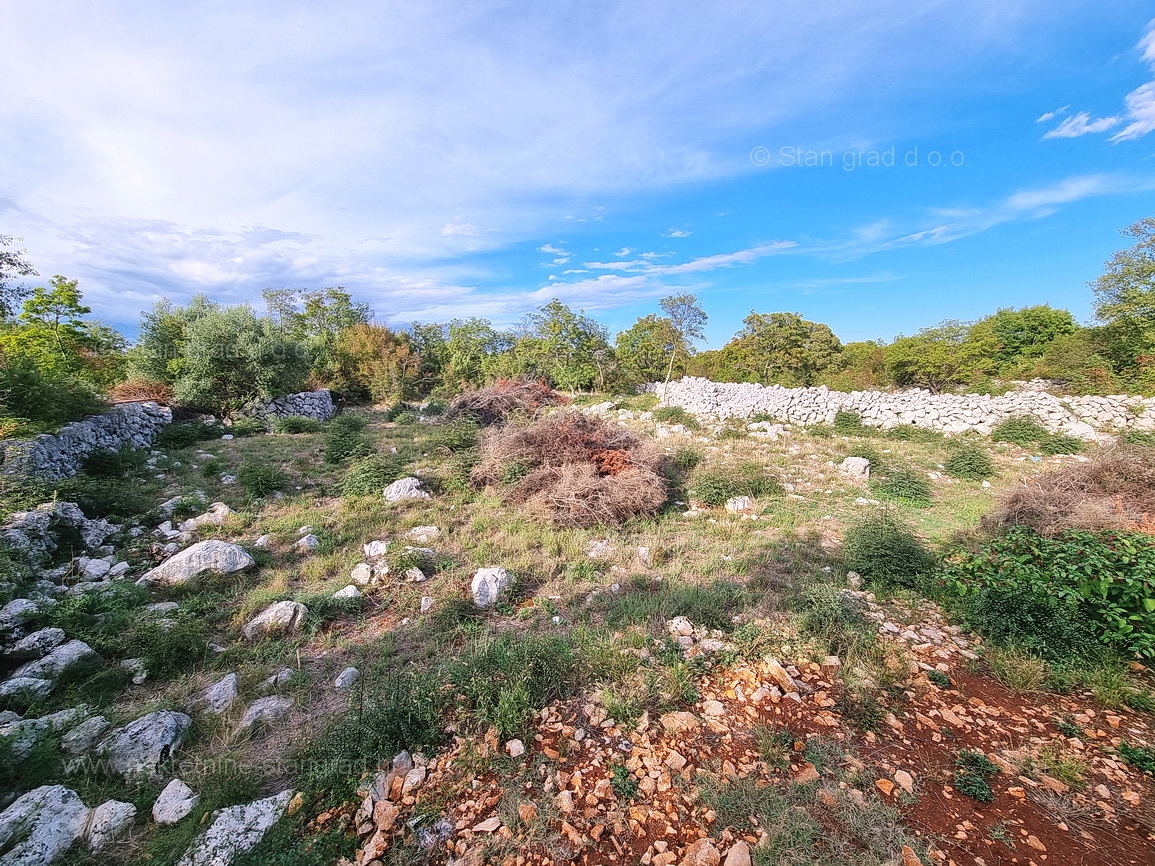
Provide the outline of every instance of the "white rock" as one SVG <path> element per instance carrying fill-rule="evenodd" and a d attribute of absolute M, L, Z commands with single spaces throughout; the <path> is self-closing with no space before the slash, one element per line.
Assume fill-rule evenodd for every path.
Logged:
<path fill-rule="evenodd" d="M 76 793 L 60 785 L 51 785 L 37 788 L 19 797 L 0 814 L 0 851 L 4 852 L 0 862 L 5 866 L 44 866 L 53 862 L 82 838 L 88 823 L 90 811 Z"/>
<path fill-rule="evenodd" d="M 226 504 L 221 502 L 213 502 L 203 514 L 192 517 L 180 523 L 177 528 L 183 532 L 194 532 L 205 526 L 213 526 L 218 527 L 222 526 L 226 519 L 236 513 Z"/>
<path fill-rule="evenodd" d="M 420 603 L 420 613 L 425 614 L 429 613 L 432 609 L 434 604 L 434 598 L 427 596 L 422 596 Z"/>
<path fill-rule="evenodd" d="M 262 840 L 269 829 L 282 817 L 294 793 L 290 789 L 276 795 L 247 804 L 230 807 L 216 812 L 209 828 L 195 840 L 178 862 L 177 866 L 229 866 L 236 857 L 252 849 Z"/>
<path fill-rule="evenodd" d="M 362 592 L 354 585 L 350 584 L 333 594 L 331 598 L 338 599 L 356 599 L 362 597 Z"/>
<path fill-rule="evenodd" d="M 519 757 L 525 753 L 525 747 L 523 741 L 519 739 L 513 739 L 505 743 L 505 748 L 510 757 L 515 758 Z"/>
<path fill-rule="evenodd" d="M 370 559 L 376 559 L 385 555 L 388 552 L 389 542 L 384 540 L 374 540 L 363 545 L 363 550 L 366 557 Z"/>
<path fill-rule="evenodd" d="M 247 624 L 242 631 L 244 638 L 249 641 L 255 641 L 264 638 L 294 633 L 300 629 L 308 610 L 304 605 L 293 601 L 286 600 L 273 603 Z"/>
<path fill-rule="evenodd" d="M 592 540 L 586 543 L 586 552 L 589 558 L 597 560 L 610 558 L 613 554 L 613 546 L 608 540 L 603 539 L 599 540 Z"/>
<path fill-rule="evenodd" d="M 730 512 L 741 514 L 750 514 L 753 510 L 753 500 L 748 496 L 739 496 L 728 499 L 725 504 L 725 509 Z"/>
<path fill-rule="evenodd" d="M 420 526 L 410 529 L 407 536 L 419 544 L 428 544 L 440 536 L 440 529 L 436 526 Z"/>
<path fill-rule="evenodd" d="M 386 502 L 394 503 L 409 499 L 427 499 L 431 498 L 429 494 L 421 489 L 421 481 L 414 477 L 405 477 L 394 482 L 384 489 L 383 496 Z"/>
<path fill-rule="evenodd" d="M 486 608 L 494 606 L 502 594 L 511 584 L 512 578 L 504 568 L 496 567 L 478 569 L 471 583 L 471 590 L 474 602 L 479 608 Z"/>
<path fill-rule="evenodd" d="M 283 716 L 291 709 L 293 702 L 290 698 L 274 695 L 259 699 L 249 706 L 237 728 L 237 733 L 248 730 L 259 723 L 263 724 L 275 721 Z"/>
<path fill-rule="evenodd" d="M 404 579 L 408 582 L 424 582 L 427 578 L 425 574 L 421 569 L 414 566 L 406 569 L 403 575 Z"/>
<path fill-rule="evenodd" d="M 42 657 L 64 642 L 66 638 L 65 632 L 59 628 L 44 628 L 30 634 L 18 641 L 7 653 L 8 658 L 13 660 L 24 659 L 37 659 Z"/>
<path fill-rule="evenodd" d="M 63 751 L 71 755 L 81 755 L 90 751 L 109 728 L 110 724 L 104 716 L 96 716 L 85 720 L 66 733 L 61 740 L 61 746 Z"/>
<path fill-rule="evenodd" d="M 87 643 L 77 640 L 72 640 L 53 649 L 43 657 L 26 663 L 13 672 L 13 678 L 23 678 L 54 679 L 73 666 L 100 659 Z"/>
<path fill-rule="evenodd" d="M 290 668 L 284 668 L 266 679 L 260 684 L 262 688 L 267 691 L 277 689 L 286 684 L 294 676 L 294 671 Z"/>
<path fill-rule="evenodd" d="M 372 566 L 367 563 L 360 563 L 353 568 L 350 574 L 350 579 L 354 585 L 364 586 L 371 583 L 374 575 L 374 570 Z"/>
<path fill-rule="evenodd" d="M 127 779 L 139 776 L 154 776 L 159 772 L 161 765 L 178 751 L 191 725 L 192 719 L 183 713 L 163 710 L 146 715 L 115 731 L 101 744 L 100 751 L 112 772 L 123 776 Z"/>
<path fill-rule="evenodd" d="M 230 673 L 207 689 L 201 699 L 207 713 L 218 715 L 226 711 L 236 699 L 239 693 L 237 673 Z"/>
<path fill-rule="evenodd" d="M 152 817 L 155 822 L 162 825 L 169 825 L 177 823 L 191 813 L 199 801 L 199 796 L 185 783 L 178 779 L 173 779 L 164 788 L 153 805 L 152 810 Z"/>
<path fill-rule="evenodd" d="M 81 557 L 77 561 L 82 577 L 87 580 L 97 580 L 107 575 L 112 567 L 112 563 L 105 559 Z"/>
<path fill-rule="evenodd" d="M 172 601 L 150 603 L 145 608 L 147 611 L 158 614 L 164 614 L 179 610 L 179 603 Z"/>
<path fill-rule="evenodd" d="M 870 462 L 867 458 L 851 456 L 844 459 L 839 466 L 840 471 L 850 477 L 857 478 L 868 478 L 870 474 Z"/>
<path fill-rule="evenodd" d="M 152 583 L 175 585 L 183 584 L 207 572 L 232 573 L 246 570 L 254 566 L 255 562 L 245 550 L 237 545 L 211 538 L 192 545 L 144 574 L 136 582 L 141 585 Z"/>
<path fill-rule="evenodd" d="M 0 684 L 0 698 L 18 697 L 24 699 L 30 699 L 46 697 L 51 694 L 54 689 L 54 680 L 31 677 L 13 677 Z"/>
<path fill-rule="evenodd" d="M 271 544 L 272 540 L 272 536 L 268 534 L 262 534 L 254 541 L 254 546 L 263 549 L 268 548 Z"/>
<path fill-rule="evenodd" d="M 91 851 L 98 852 L 117 839 L 131 826 L 137 811 L 135 804 L 120 801 L 110 800 L 100 804 L 92 809 L 84 841 Z"/>
<path fill-rule="evenodd" d="M 321 545 L 321 541 L 319 537 L 310 533 L 302 537 L 296 542 L 294 546 L 297 552 L 307 554 L 316 551 Z"/>
<path fill-rule="evenodd" d="M 358 669 L 354 667 L 347 667 L 338 674 L 334 681 L 334 685 L 336 689 L 343 691 L 352 687 L 359 677 L 360 673 Z"/>

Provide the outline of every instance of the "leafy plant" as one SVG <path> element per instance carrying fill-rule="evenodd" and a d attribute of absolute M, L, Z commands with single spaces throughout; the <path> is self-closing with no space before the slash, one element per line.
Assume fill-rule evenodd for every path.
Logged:
<path fill-rule="evenodd" d="M 272 428 L 274 433 L 290 435 L 320 433 L 322 428 L 321 422 L 315 419 L 297 415 L 291 415 L 275 419 Z"/>
<path fill-rule="evenodd" d="M 871 479 L 871 490 L 880 498 L 886 499 L 917 507 L 926 507 L 933 503 L 931 487 L 927 479 L 921 474 L 912 470 L 894 470 Z"/>
<path fill-rule="evenodd" d="M 1083 445 L 1081 440 L 1072 436 L 1059 434 L 1055 434 L 1046 437 L 1038 443 L 1040 450 L 1043 454 L 1052 455 L 1073 455 L 1081 452 Z"/>
<path fill-rule="evenodd" d="M 1051 434 L 1034 418 L 1030 416 L 1012 416 L 999 423 L 992 429 L 991 436 L 992 441 L 1005 441 L 1024 447 L 1041 442 Z"/>
<path fill-rule="evenodd" d="M 266 431 L 266 423 L 261 419 L 253 417 L 243 417 L 234 421 L 229 428 L 229 432 L 238 437 L 245 437 L 264 434 Z"/>
<path fill-rule="evenodd" d="M 841 435 L 863 436 L 872 434 L 874 431 L 863 424 L 860 413 L 850 410 L 838 410 L 835 415 L 833 425 L 834 432 Z"/>
<path fill-rule="evenodd" d="M 783 489 L 781 483 L 764 467 L 754 462 L 746 462 L 731 466 L 724 466 L 701 469 L 692 476 L 689 491 L 691 497 L 709 506 L 720 506 L 733 497 L 744 496 L 758 497 L 780 494 Z"/>
<path fill-rule="evenodd" d="M 388 455 L 376 454 L 352 461 L 340 483 L 341 494 L 348 496 L 380 494 L 384 488 L 401 477 L 404 464 L 402 459 L 397 455 Z"/>
<path fill-rule="evenodd" d="M 614 764 L 611 779 L 611 785 L 617 798 L 622 801 L 627 802 L 631 800 L 637 795 L 639 787 L 637 780 L 627 767 L 621 764 Z"/>
<path fill-rule="evenodd" d="M 994 471 L 993 461 L 987 451 L 977 444 L 967 442 L 960 444 L 953 448 L 943 464 L 946 472 L 953 477 L 964 480 L 980 480 L 990 477 Z"/>
<path fill-rule="evenodd" d="M 701 425 L 697 418 L 681 407 L 675 406 L 663 406 L 652 410 L 652 418 L 656 421 L 669 424 L 679 424 L 694 432 L 701 431 Z"/>
<path fill-rule="evenodd" d="M 890 582 L 912 586 L 920 577 L 932 571 L 936 565 L 936 560 L 915 535 L 897 516 L 888 511 L 881 511 L 865 518 L 844 532 L 843 552 L 847 568 L 857 572 L 869 580 L 885 583 Z"/>
<path fill-rule="evenodd" d="M 1150 773 L 1155 773 L 1155 748 L 1142 746 L 1134 746 L 1122 740 L 1117 750 L 1120 757 L 1125 761 L 1140 770 Z"/>
<path fill-rule="evenodd" d="M 964 749 L 956 755 L 955 766 L 954 787 L 958 792 L 981 802 L 992 802 L 995 797 L 987 779 L 999 773 L 998 767 L 985 756 L 982 752 Z"/>
<path fill-rule="evenodd" d="M 938 687 L 944 689 L 948 689 L 952 687 L 952 679 L 946 674 L 937 670 L 931 670 L 927 672 L 927 678 Z"/>
<path fill-rule="evenodd" d="M 276 466 L 251 460 L 247 460 L 242 463 L 237 472 L 237 478 L 246 491 L 254 498 L 261 498 L 266 497 L 276 491 L 284 489 L 288 482 L 285 472 Z"/>

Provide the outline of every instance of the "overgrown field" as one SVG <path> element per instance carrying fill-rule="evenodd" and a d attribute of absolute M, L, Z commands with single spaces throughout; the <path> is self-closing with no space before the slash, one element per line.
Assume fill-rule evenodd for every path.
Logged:
<path fill-rule="evenodd" d="M 1081 701 L 1084 711 L 1122 716 L 1132 742 L 1086 744 L 1142 776 L 1154 695 L 1144 666 L 1155 653 L 1155 553 L 1150 512 L 1127 510 L 1155 493 L 1119 464 L 1155 465 L 1147 447 L 1107 453 L 1006 430 L 992 438 L 950 439 L 912 427 L 879 434 L 844 416 L 832 427 L 767 432 L 755 424 L 715 424 L 632 397 L 603 417 L 560 406 L 500 419 L 433 407 L 347 412 L 328 423 L 284 420 L 271 431 L 172 426 L 153 455 L 127 453 L 92 459 L 83 474 L 51 487 L 7 483 L 5 512 L 57 498 L 122 525 L 110 542 L 129 575 L 93 591 L 65 593 L 18 625 L 23 633 L 56 626 L 100 657 L 65 673 L 46 697 L 8 697 L 2 707 L 29 719 L 81 705 L 114 727 L 161 708 L 189 713 L 193 723 L 181 749 L 159 773 L 127 781 L 64 751 L 60 735 L 45 736 L 23 756 L 0 738 L 0 789 L 12 795 L 58 781 L 92 805 L 113 798 L 138 806 L 128 834 L 98 855 L 76 848 L 59 862 L 175 863 L 216 810 L 290 788 L 299 802 L 260 845 L 234 863 L 332 864 L 366 846 L 361 789 L 403 749 L 429 760 L 429 780 L 396 802 L 403 815 L 377 858 L 385 863 L 448 862 L 667 862 L 641 815 L 665 794 L 648 786 L 654 768 L 573 745 L 575 726 L 660 751 L 668 717 L 724 706 L 725 732 L 679 734 L 702 762 L 664 777 L 693 805 L 687 819 L 720 849 L 747 838 L 757 864 L 889 863 L 952 857 L 1029 855 L 1005 784 L 994 791 L 983 841 L 961 841 L 918 798 L 933 791 L 931 764 L 913 792 L 891 796 L 865 755 L 885 752 L 889 719 L 912 719 L 920 700 L 958 690 L 943 709 L 980 695 L 1019 703 Z M 207 573 L 179 586 L 138 586 L 133 580 L 163 559 L 159 504 L 172 499 L 174 524 L 222 501 L 232 512 L 179 541 L 222 539 L 242 545 L 256 565 L 233 574 Z M 744 677 L 764 676 L 769 660 L 793 666 L 804 699 L 819 691 L 816 715 L 741 715 Z M 895 609 L 971 637 L 947 663 L 911 664 L 910 647 L 879 628 Z M 986 811 L 992 763 L 959 731 L 940 769 L 955 797 Z M 1054 732 L 1051 764 L 1016 769 L 1027 778 L 1067 776 L 1067 791 L 1082 791 L 1095 762 Z M 597 820 L 570 816 L 557 801 L 580 761 L 611 807 L 595 839 Z M 151 821 L 152 802 L 174 776 L 201 795 L 192 815 L 169 827 Z M 256 641 L 243 628 L 272 603 L 289 600 L 308 608 L 297 629 Z M 492 608 L 480 609 L 470 594 L 475 572 L 496 566 L 513 578 Z M 9 552 L 1 603 L 30 595 L 37 575 Z M 1147 782 L 1130 781 L 1140 800 L 1133 850 L 1155 857 Z M 241 730 L 245 709 L 270 692 L 289 698 L 284 715 Z M 1078 477 L 1108 505 L 1065 516 L 1060 501 Z M 208 687 L 235 672 L 239 697 L 217 714 L 202 701 Z M 381 490 L 405 476 L 417 478 L 428 497 L 386 503 Z M 497 814 L 502 832 L 458 833 L 452 822 Z M 869 479 L 841 470 L 847 456 L 869 460 Z M 694 628 L 688 644 L 670 623 L 680 616 Z M 350 666 L 358 678 L 344 690 L 333 683 Z M 374 540 L 390 542 L 377 558 L 363 548 Z M 1048 522 L 1020 517 L 1029 502 Z M 1092 839 L 1113 825 L 1086 821 Z M 131 659 L 149 673 L 137 684 Z"/>

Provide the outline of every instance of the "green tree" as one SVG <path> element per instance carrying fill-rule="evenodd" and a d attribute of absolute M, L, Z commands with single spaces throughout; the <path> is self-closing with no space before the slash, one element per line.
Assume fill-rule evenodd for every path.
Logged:
<path fill-rule="evenodd" d="M 1116 252 L 1108 262 L 1104 273 L 1090 284 L 1095 296 L 1095 316 L 1106 325 L 1105 335 L 1111 343 L 1110 352 L 1118 370 L 1129 371 L 1139 365 L 1141 357 L 1155 354 L 1155 217 L 1148 217 L 1133 224 L 1121 233 L 1136 240 L 1129 249 Z"/>
<path fill-rule="evenodd" d="M 163 383 L 171 386 L 180 376 L 186 355 L 185 348 L 187 326 L 207 314 L 219 310 L 219 306 L 203 295 L 195 295 L 185 307 L 172 304 L 167 298 L 155 303 L 152 309 L 141 314 L 137 340 L 128 353 L 127 375 L 131 378 Z"/>
<path fill-rule="evenodd" d="M 522 328 L 522 335 L 516 342 L 514 349 L 519 372 L 538 377 L 546 378 L 559 387 L 568 388 L 571 392 L 596 386 L 603 387 L 612 352 L 607 340 L 608 334 L 605 328 L 582 312 L 576 313 L 557 299 L 552 301 L 526 316 Z"/>
<path fill-rule="evenodd" d="M 991 370 L 994 345 L 990 339 L 972 338 L 970 326 L 957 320 L 947 320 L 934 327 L 923 329 L 913 336 L 900 336 L 886 348 L 887 368 L 895 384 L 904 387 L 924 387 L 936 392 L 987 374 Z"/>
<path fill-rule="evenodd" d="M 84 317 L 91 313 L 91 309 L 81 303 L 82 296 L 76 280 L 69 280 L 57 274 L 50 281 L 51 288 L 36 287 L 24 301 L 17 321 L 28 328 L 31 333 L 43 334 L 49 338 L 60 358 L 61 362 L 67 364 L 70 358 L 76 358 L 78 348 L 84 343 L 87 335 L 87 324 Z"/>
<path fill-rule="evenodd" d="M 837 363 L 827 368 L 820 377 L 819 382 L 835 390 L 848 391 L 877 389 L 891 383 L 886 364 L 886 348 L 884 343 L 873 341 L 857 341 L 844 344 Z"/>
<path fill-rule="evenodd" d="M 760 314 L 752 311 L 744 321 L 744 327 L 722 351 L 722 366 L 733 371 L 740 380 L 769 384 L 774 383 L 792 386 L 809 386 L 815 383 L 819 375 L 837 362 L 842 349 L 842 344 L 827 325 L 806 320 L 796 313 L 782 312 Z"/>
<path fill-rule="evenodd" d="M 25 257 L 27 251 L 6 249 L 19 239 L 0 234 L 0 322 L 12 316 L 16 309 L 16 304 L 27 295 L 28 290 L 16 281 L 23 277 L 38 276 L 37 272 Z"/>
<path fill-rule="evenodd" d="M 1016 365 L 1042 357 L 1048 347 L 1055 339 L 1072 334 L 1078 329 L 1078 324 L 1068 310 L 1056 309 L 1044 304 L 1016 309 L 1012 308 L 999 309 L 996 313 L 975 322 L 970 328 L 968 339 L 987 342 L 993 347 L 992 359 L 996 362 L 996 373 L 1006 373 Z"/>
<path fill-rule="evenodd" d="M 408 341 L 419 363 L 415 386 L 418 392 L 423 395 L 429 393 L 443 381 L 449 357 L 447 342 L 447 327 L 439 323 L 421 323 L 413 322 L 408 329 Z"/>
<path fill-rule="evenodd" d="M 414 395 L 421 373 L 421 359 L 413 348 L 409 334 L 394 332 L 382 325 L 361 323 L 353 326 L 343 333 L 338 345 L 339 373 L 337 380 L 342 390 L 359 399 L 368 398 L 376 402 L 394 402 L 407 399 Z"/>
<path fill-rule="evenodd" d="M 447 385 L 479 387 L 494 376 L 500 357 L 511 351 L 513 339 L 508 333 L 496 330 L 488 319 L 476 318 L 452 320 L 448 326 L 446 368 L 444 378 Z"/>
<path fill-rule="evenodd" d="M 664 384 L 668 384 L 678 357 L 687 359 L 693 355 L 694 343 L 704 339 L 704 327 L 708 319 L 696 296 L 692 294 L 681 294 L 660 299 L 659 304 L 672 330 L 674 338 L 669 349 L 669 363 L 667 367 Z"/>
<path fill-rule="evenodd" d="M 1082 328 L 1070 334 L 1059 337 L 1050 343 L 1032 373 L 1038 377 L 1063 381 L 1073 394 L 1107 394 L 1118 393 L 1122 388 L 1109 359 L 1103 354 L 1106 337 L 1102 328 Z"/>
<path fill-rule="evenodd" d="M 302 390 L 311 365 L 311 357 L 307 348 L 281 331 L 269 318 L 260 318 L 247 305 L 210 309 L 185 326 L 182 363 L 174 387 L 175 396 L 183 404 L 222 413 L 233 413 L 252 402 Z"/>
<path fill-rule="evenodd" d="M 678 340 L 678 334 L 669 319 L 655 314 L 650 314 L 637 320 L 630 328 L 618 334 L 615 340 L 615 351 L 618 361 L 622 384 L 629 388 L 656 381 L 670 373 L 669 362 L 676 359 L 677 354 L 675 350 Z M 685 373 L 687 357 L 674 366 L 673 372 Z"/>

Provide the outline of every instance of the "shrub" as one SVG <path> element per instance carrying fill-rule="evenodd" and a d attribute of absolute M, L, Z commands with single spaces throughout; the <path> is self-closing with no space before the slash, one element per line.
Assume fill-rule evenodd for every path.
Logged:
<path fill-rule="evenodd" d="M 443 401 L 437 400 L 430 400 L 420 407 L 421 414 L 426 417 L 437 417 L 443 415 L 447 409 L 447 405 Z"/>
<path fill-rule="evenodd" d="M 799 600 L 799 607 L 802 614 L 801 625 L 804 633 L 822 639 L 828 653 L 844 656 L 850 651 L 860 648 L 873 640 L 877 626 L 865 616 L 863 601 L 828 584 L 818 583 L 806 589 Z"/>
<path fill-rule="evenodd" d="M 879 473 L 885 468 L 886 462 L 880 451 L 873 445 L 869 443 L 859 443 L 848 450 L 847 456 L 861 457 L 868 460 L 870 464 L 870 468 L 873 473 Z"/>
<path fill-rule="evenodd" d="M 431 438 L 431 445 L 436 448 L 442 448 L 453 453 L 475 448 L 477 444 L 480 428 L 477 422 L 469 418 L 462 417 L 446 422 L 437 426 Z"/>
<path fill-rule="evenodd" d="M 999 773 L 998 767 L 981 752 L 963 749 L 957 754 L 955 762 L 956 768 L 954 787 L 958 792 L 981 802 L 992 802 L 995 797 L 987 779 Z"/>
<path fill-rule="evenodd" d="M 477 486 L 500 486 L 512 467 L 530 467 L 520 481 L 502 489 L 507 502 L 518 503 L 565 526 L 584 527 L 620 522 L 630 517 L 653 515 L 667 500 L 667 486 L 661 474 L 665 458 L 618 424 L 576 413 L 563 413 L 540 419 L 524 427 L 510 426 L 489 432 L 481 445 L 481 459 L 471 476 Z"/>
<path fill-rule="evenodd" d="M 229 428 L 229 432 L 238 437 L 245 437 L 264 434 L 266 431 L 266 426 L 263 420 L 253 417 L 243 417 L 234 421 Z"/>
<path fill-rule="evenodd" d="M 1073 455 L 1081 452 L 1084 443 L 1079 439 L 1070 435 L 1055 434 L 1046 437 L 1040 441 L 1039 446 L 1041 453 L 1048 455 Z"/>
<path fill-rule="evenodd" d="M 930 484 L 922 474 L 912 470 L 893 470 L 871 479 L 870 485 L 872 490 L 879 498 L 886 499 L 917 507 L 925 507 L 932 504 L 932 493 Z"/>
<path fill-rule="evenodd" d="M 199 442 L 218 438 L 226 432 L 222 426 L 214 422 L 191 421 L 171 423 L 164 427 L 158 435 L 154 443 L 158 448 L 179 449 L 187 448 Z"/>
<path fill-rule="evenodd" d="M 671 424 L 679 424 L 693 431 L 701 431 L 701 425 L 697 418 L 681 407 L 675 406 L 663 406 L 652 411 L 652 418 L 656 421 Z"/>
<path fill-rule="evenodd" d="M 1073 654 L 1079 645 L 1071 646 L 1081 617 L 1094 629 L 1102 642 L 1125 653 L 1155 659 L 1155 539 L 1141 533 L 1080 531 L 1070 530 L 1049 539 L 1021 526 L 993 539 L 976 552 L 955 556 L 941 572 L 945 588 L 962 597 L 972 616 L 981 617 L 981 625 L 1008 640 L 1031 643 L 1052 654 Z M 1008 620 L 1020 629 L 1012 632 Z"/>
<path fill-rule="evenodd" d="M 419 416 L 416 412 L 407 410 L 396 415 L 394 419 L 395 422 L 400 425 L 409 425 L 416 424 L 419 420 Z"/>
<path fill-rule="evenodd" d="M 850 410 L 838 410 L 835 415 L 833 426 L 834 432 L 840 435 L 850 435 L 859 436 L 870 435 L 873 431 L 864 425 L 858 412 Z"/>
<path fill-rule="evenodd" d="M 1149 432 L 1134 430 L 1128 430 L 1119 435 L 1119 441 L 1124 444 L 1147 447 L 1155 447 L 1155 432 Z"/>
<path fill-rule="evenodd" d="M 702 452 L 696 448 L 689 446 L 681 446 L 675 450 L 672 456 L 672 463 L 679 471 L 686 472 L 691 471 L 700 464 L 703 458 Z"/>
<path fill-rule="evenodd" d="M 1117 750 L 1119 755 L 1123 760 L 1142 771 L 1155 774 L 1155 748 L 1140 746 L 1133 746 L 1123 740 Z"/>
<path fill-rule="evenodd" d="M 396 402 L 383 412 L 383 419 L 387 422 L 396 422 L 399 416 L 408 413 L 413 415 L 414 407 L 407 403 L 403 402 Z"/>
<path fill-rule="evenodd" d="M 445 412 L 445 418 L 450 421 L 460 418 L 471 419 L 481 426 L 488 426 L 502 422 L 515 414 L 533 418 L 543 406 L 564 405 L 569 402 L 567 398 L 542 383 L 521 379 L 500 379 L 491 386 L 463 393 L 451 402 Z"/>
<path fill-rule="evenodd" d="M 173 394 L 171 387 L 165 383 L 141 378 L 132 378 L 116 384 L 109 391 L 109 399 L 115 403 L 127 402 L 150 401 L 166 405 L 172 402 Z"/>
<path fill-rule="evenodd" d="M 993 474 L 994 468 L 991 458 L 987 451 L 977 444 L 967 442 L 960 444 L 953 448 L 944 463 L 944 470 L 953 477 L 964 480 L 981 480 L 989 477 Z"/>
<path fill-rule="evenodd" d="M 326 435 L 324 458 L 325 462 L 335 464 L 351 459 L 368 456 L 372 451 L 362 432 L 366 425 L 366 420 L 359 415 L 344 413 L 335 418 L 329 423 Z"/>
<path fill-rule="evenodd" d="M 80 468 L 82 472 L 95 478 L 122 478 L 130 472 L 140 469 L 144 465 L 146 457 L 143 452 L 130 446 L 125 446 L 115 451 L 100 451 L 91 453 L 82 462 Z"/>
<path fill-rule="evenodd" d="M 100 517 L 132 517 L 142 515 L 150 511 L 153 506 L 152 501 L 141 492 L 139 486 L 127 479 L 116 479 L 80 474 L 55 482 L 55 495 L 58 500 L 75 502 L 89 519 Z"/>
<path fill-rule="evenodd" d="M 764 467 L 754 462 L 746 462 L 731 466 L 715 466 L 696 471 L 692 476 L 689 491 L 691 498 L 713 507 L 720 506 L 733 497 L 744 496 L 757 497 L 775 495 L 783 492 L 782 484 Z"/>
<path fill-rule="evenodd" d="M 907 425 L 898 425 L 890 429 L 886 435 L 890 438 L 901 441 L 907 441 L 931 444 L 941 441 L 944 437 L 941 432 L 918 426 L 906 424 Z"/>
<path fill-rule="evenodd" d="M 346 496 L 380 494 L 385 487 L 402 476 L 403 462 L 399 456 L 375 454 L 356 460 L 350 464 L 340 484 L 341 493 Z"/>
<path fill-rule="evenodd" d="M 287 475 L 278 467 L 254 461 L 243 461 L 237 472 L 237 478 L 246 491 L 255 498 L 263 498 L 278 490 L 282 490 L 287 484 Z"/>
<path fill-rule="evenodd" d="M 992 429 L 991 436 L 992 440 L 1009 442 L 1024 447 L 1040 442 L 1048 437 L 1049 433 L 1035 418 L 1028 416 L 1013 416 L 1001 422 Z"/>
<path fill-rule="evenodd" d="M 43 369 L 27 356 L 0 357 L 0 416 L 55 425 L 104 411 L 107 407 L 94 386 L 75 376 Z"/>
<path fill-rule="evenodd" d="M 887 511 L 881 511 L 869 516 L 847 529 L 844 535 L 843 552 L 847 568 L 855 571 L 871 581 L 912 585 L 935 568 L 936 560 L 911 530 L 893 514 Z"/>
<path fill-rule="evenodd" d="M 309 434 L 321 432 L 322 426 L 321 422 L 315 419 L 297 415 L 284 416 L 273 421 L 272 428 L 274 433 L 295 435 L 296 434 Z"/>
<path fill-rule="evenodd" d="M 1151 531 L 1155 505 L 1155 449 L 1131 446 L 1117 446 L 1099 450 L 1089 460 L 1030 478 L 1007 493 L 1001 500 L 997 509 L 983 518 L 983 528 L 993 532 L 1020 525 L 1026 526 L 1043 535 L 1053 536 L 1070 529 L 1137 529 Z"/>

